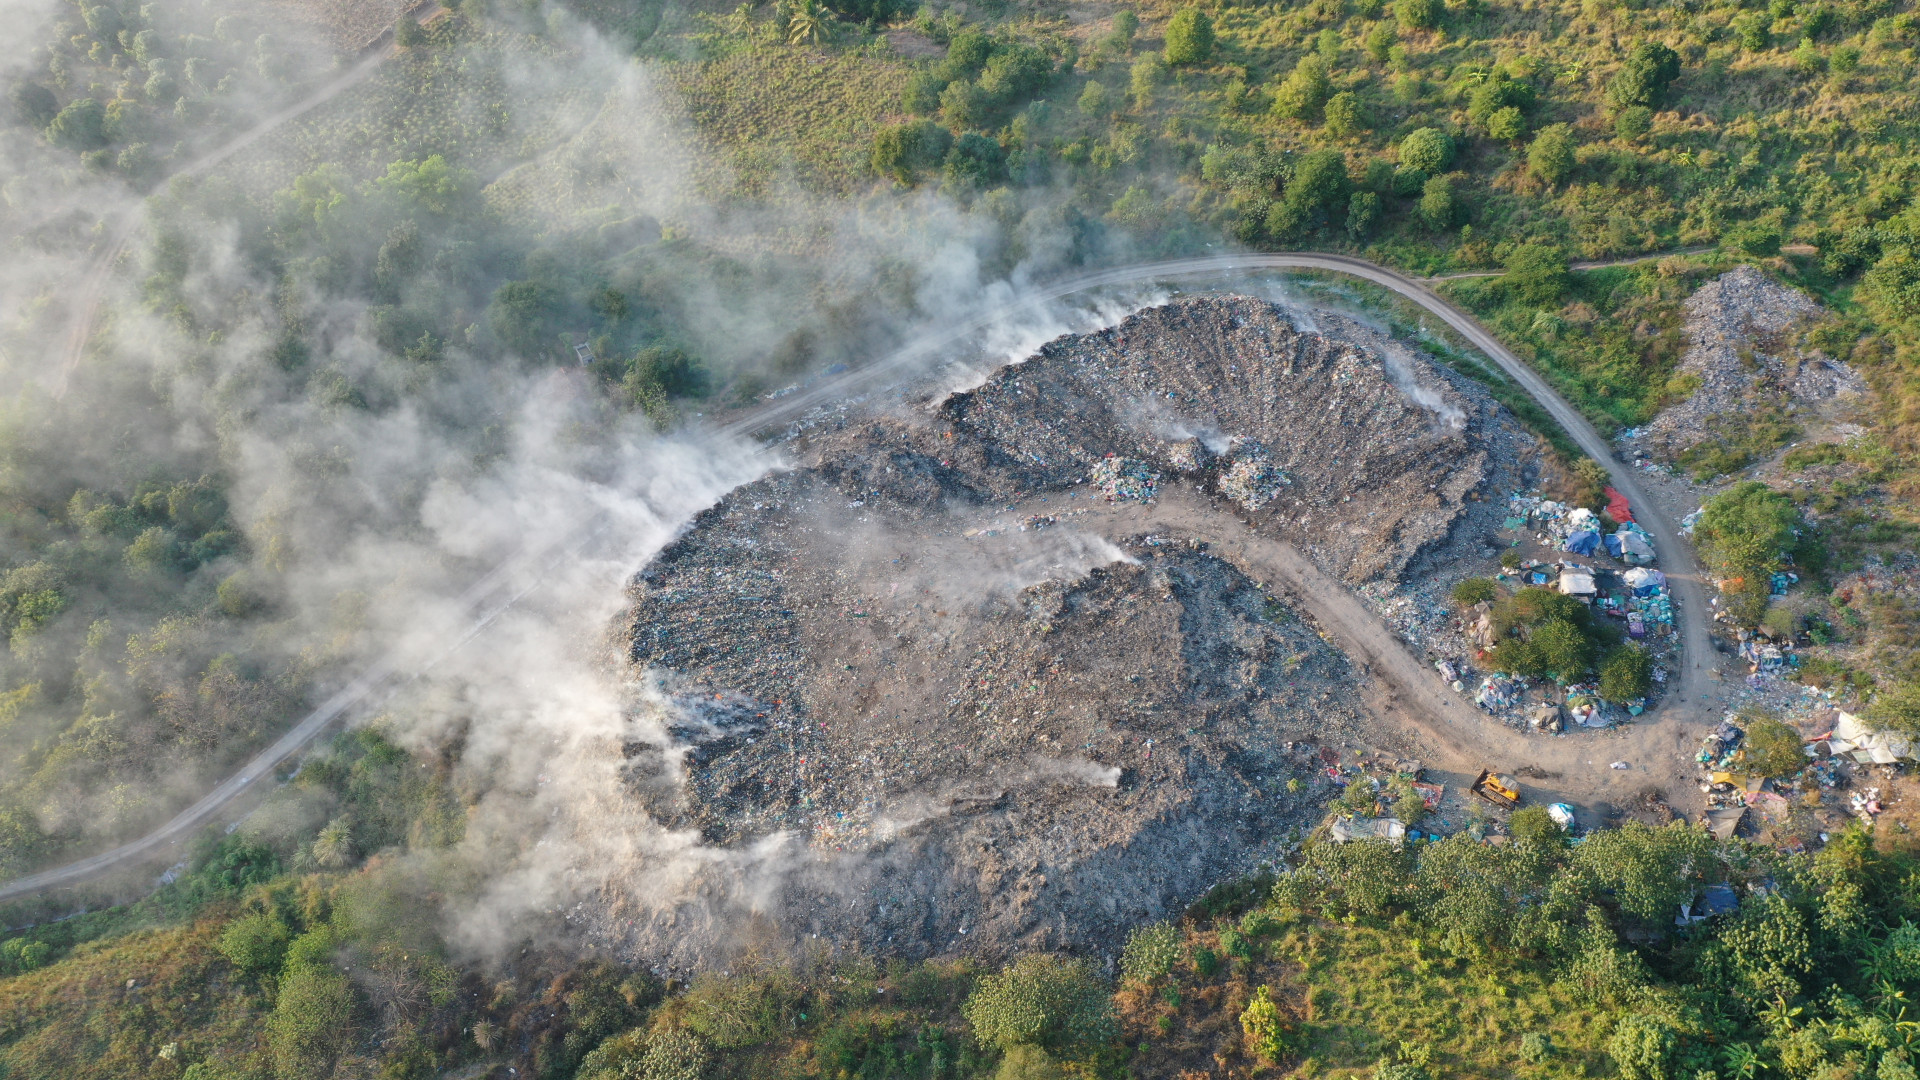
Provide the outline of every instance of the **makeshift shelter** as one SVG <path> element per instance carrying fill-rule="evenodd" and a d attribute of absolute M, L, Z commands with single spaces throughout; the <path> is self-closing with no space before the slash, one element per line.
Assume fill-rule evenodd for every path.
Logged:
<path fill-rule="evenodd" d="M 1706 821 L 1709 831 L 1716 839 L 1725 840 L 1733 838 L 1737 829 L 1747 812 L 1746 806 L 1723 807 L 1707 810 Z"/>
<path fill-rule="evenodd" d="M 1600 535 L 1596 532 L 1588 530 L 1580 530 L 1570 534 L 1560 547 L 1564 551 L 1584 556 L 1591 556 L 1597 553 L 1600 546 Z"/>
<path fill-rule="evenodd" d="M 1591 597 L 1597 593 L 1593 575 L 1590 570 L 1577 567 L 1570 567 L 1562 570 L 1558 585 L 1560 592 L 1567 595 Z"/>
<path fill-rule="evenodd" d="M 1567 516 L 1566 521 L 1570 531 L 1592 531 L 1598 533 L 1601 529 L 1598 518 L 1592 511 L 1582 507 L 1573 509 Z"/>
<path fill-rule="evenodd" d="M 1916 759 L 1913 740 L 1903 736 L 1877 732 L 1870 729 L 1858 718 L 1842 710 L 1837 714 L 1835 728 L 1826 740 L 1830 755 L 1851 754 L 1856 761 L 1864 763 L 1890 764 L 1902 759 Z"/>

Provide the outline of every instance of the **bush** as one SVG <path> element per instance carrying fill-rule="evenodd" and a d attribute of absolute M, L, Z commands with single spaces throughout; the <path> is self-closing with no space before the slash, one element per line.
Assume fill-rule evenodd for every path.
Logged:
<path fill-rule="evenodd" d="M 1351 238 L 1358 240 L 1365 236 L 1379 218 L 1381 211 L 1380 196 L 1372 191 L 1357 191 L 1350 194 L 1345 228 Z"/>
<path fill-rule="evenodd" d="M 1605 700 L 1617 703 L 1646 697 L 1651 688 L 1652 656 L 1638 645 L 1627 644 L 1610 651 L 1599 665 L 1599 694 Z"/>
<path fill-rule="evenodd" d="M 1182 66 L 1204 63 L 1212 56 L 1215 40 L 1214 30 L 1210 18 L 1198 8 L 1188 7 L 1175 13 L 1169 23 L 1165 36 L 1164 59 L 1169 66 Z"/>
<path fill-rule="evenodd" d="M 1441 9 L 1440 0 L 1394 0 L 1393 9 L 1398 25 L 1405 30 L 1425 30 L 1434 28 L 1438 25 Z"/>
<path fill-rule="evenodd" d="M 979 1042 L 1006 1050 L 1018 1045 L 1028 1044 L 1054 1050 L 1088 1047 L 1110 1041 L 1118 1029 L 1107 990 L 1088 961 L 1045 954 L 1028 954 L 997 974 L 982 978 L 961 1009 Z"/>
<path fill-rule="evenodd" d="M 1419 171 L 1430 178 L 1442 172 L 1451 162 L 1454 148 L 1451 138 L 1440 130 L 1430 127 L 1423 127 L 1409 133 L 1399 144 L 1399 159 L 1403 165 Z"/>
<path fill-rule="evenodd" d="M 1272 1000 L 1270 988 L 1262 984 L 1239 1018 L 1249 1052 L 1269 1064 L 1275 1064 L 1284 1057 L 1288 1050 L 1289 1026 Z"/>
<path fill-rule="evenodd" d="M 351 989 L 345 977 L 327 967 L 313 966 L 291 971 L 281 982 L 275 1007 L 266 1024 L 276 1072 L 286 1080 L 329 1075 L 337 1058 L 352 1044 L 354 1008 Z"/>
<path fill-rule="evenodd" d="M 291 932 L 283 921 L 271 914 L 260 912 L 238 918 L 227 925 L 218 940 L 218 950 L 237 968 L 249 975 L 257 977 L 278 973 L 291 939 Z"/>
<path fill-rule="evenodd" d="M 1804 769 L 1808 762 L 1803 749 L 1804 742 L 1796 730 L 1773 715 L 1759 712 L 1749 712 L 1740 717 L 1746 728 L 1743 765 L 1747 770 L 1767 777 L 1780 778 L 1793 775 Z"/>
<path fill-rule="evenodd" d="M 1272 109 L 1276 116 L 1308 123 L 1318 121 L 1331 91 L 1331 83 L 1324 59 L 1311 54 L 1301 58 L 1292 71 L 1275 90 Z"/>
<path fill-rule="evenodd" d="M 1358 96 L 1349 90 L 1332 95 L 1323 106 L 1325 129 L 1333 137 L 1346 138 L 1362 134 L 1368 129 L 1369 123 L 1363 106 Z"/>
<path fill-rule="evenodd" d="M 1488 578 L 1468 578 L 1454 584 L 1450 592 L 1451 600 L 1464 606 L 1470 606 L 1483 602 L 1490 602 L 1496 599 L 1499 593 L 1496 583 Z"/>
<path fill-rule="evenodd" d="M 1678 1043 L 1675 1031 L 1663 1020 L 1650 1014 L 1632 1014 L 1622 1019 L 1607 1044 L 1608 1053 L 1612 1057 L 1621 1080 L 1671 1080 L 1670 1064 Z"/>
<path fill-rule="evenodd" d="M 1123 951 L 1121 966 L 1123 977 L 1141 983 L 1150 983 L 1168 974 L 1180 957 L 1180 944 L 1178 931 L 1170 923 L 1157 922 L 1132 930 Z"/>
<path fill-rule="evenodd" d="M 1505 261 L 1505 273 L 1500 280 L 1503 288 L 1522 303 L 1541 308 L 1557 306 L 1572 282 L 1565 253 L 1555 246 L 1541 243 L 1529 243 L 1515 247 Z"/>
<path fill-rule="evenodd" d="M 108 143 L 105 109 L 94 99 L 86 98 L 72 102 L 58 112 L 48 124 L 46 132 L 48 138 L 56 144 L 74 151 L 85 151 L 103 147 Z"/>
<path fill-rule="evenodd" d="M 1530 1064 L 1542 1064 L 1552 1056 L 1553 1048 L 1550 1036 L 1539 1032 L 1528 1032 L 1522 1036 L 1519 1053 L 1522 1060 Z"/>
<path fill-rule="evenodd" d="M 1528 148 L 1528 167 L 1531 174 L 1548 185 L 1557 185 L 1571 173 L 1575 160 L 1575 144 L 1571 128 L 1565 124 L 1556 124 L 1541 130 Z"/>
<path fill-rule="evenodd" d="M 890 177 L 903 184 L 911 183 L 915 171 L 940 165 L 951 146 L 953 136 L 944 128 L 928 119 L 886 126 L 876 134 L 871 163 L 875 173 Z M 1099 83 L 1090 83 L 1089 88 L 1096 87 Z"/>
<path fill-rule="evenodd" d="M 1565 838 L 1565 831 L 1553 818 L 1545 806 L 1531 805 L 1513 811 L 1508 820 L 1508 830 L 1515 839 L 1528 844 L 1547 847 L 1558 847 Z"/>

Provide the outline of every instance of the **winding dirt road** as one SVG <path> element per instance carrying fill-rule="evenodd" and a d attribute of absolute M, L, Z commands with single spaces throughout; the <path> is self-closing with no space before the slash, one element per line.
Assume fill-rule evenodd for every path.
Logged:
<path fill-rule="evenodd" d="M 1627 772 L 1585 772 L 1543 792 L 1591 807 L 1596 799 L 1618 800 L 1646 785 L 1669 787 L 1674 776 L 1684 776 L 1690 739 L 1715 712 L 1706 700 L 1709 675 L 1702 658 L 1711 657 L 1699 569 L 1673 522 L 1644 494 L 1598 432 L 1536 373 L 1475 321 L 1417 280 L 1361 259 L 1321 253 L 1249 254 L 1200 257 L 1117 268 L 1074 276 L 930 330 L 879 360 L 747 412 L 715 430 L 722 437 L 745 438 L 803 416 L 813 409 L 895 383 L 996 322 L 1096 289 L 1285 270 L 1333 271 L 1381 285 L 1440 318 L 1497 364 L 1552 415 L 1587 453 L 1605 466 L 1656 543 L 1674 593 L 1685 661 L 1664 709 L 1605 743 L 1534 739 L 1523 750 L 1514 744 L 1525 738 L 1500 727 L 1501 736 L 1470 706 L 1447 693 L 1436 678 L 1358 599 L 1298 553 L 1255 535 L 1230 515 L 1212 514 L 1189 523 L 1196 535 L 1212 535 L 1295 592 L 1324 626 L 1388 685 L 1388 708 L 1430 739 L 1454 768 L 1472 768 L 1476 754 L 1499 766 L 1548 754 L 1578 754 L 1589 770 L 1616 757 L 1633 765 Z M 103 853 L 0 884 L 0 901 L 76 883 L 167 853 L 327 729 L 334 720 L 383 691 L 399 674 L 381 660 L 345 686 L 225 782 L 156 831 Z M 461 598 L 474 622 L 448 650 L 457 649 L 539 582 L 540 569 L 585 548 L 607 525 L 597 517 L 560 544 L 515 555 L 473 585 Z M 1481 730 L 1471 739 L 1464 736 L 1470 724 Z"/>

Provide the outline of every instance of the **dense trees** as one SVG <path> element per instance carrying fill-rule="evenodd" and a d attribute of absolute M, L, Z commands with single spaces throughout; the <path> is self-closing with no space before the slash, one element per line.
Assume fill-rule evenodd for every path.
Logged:
<path fill-rule="evenodd" d="M 1206 13 L 1198 8 L 1188 7 L 1175 12 L 1166 29 L 1164 57 L 1169 66 L 1181 66 L 1201 64 L 1211 58 L 1214 46 L 1214 31 L 1212 21 Z"/>

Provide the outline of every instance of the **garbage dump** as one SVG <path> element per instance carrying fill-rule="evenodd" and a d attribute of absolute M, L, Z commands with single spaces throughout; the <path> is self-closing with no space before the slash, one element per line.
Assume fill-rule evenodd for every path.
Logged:
<path fill-rule="evenodd" d="M 1180 490 L 1203 508 L 1211 495 L 1347 581 L 1420 596 L 1451 558 L 1497 526 L 1503 508 L 1484 493 L 1513 490 L 1533 442 L 1480 387 L 1415 355 L 1402 373 L 1387 370 L 1374 331 L 1330 317 L 1303 334 L 1273 304 L 1242 297 L 1202 297 L 1141 312 L 1108 331 L 1051 341 L 1034 356 L 926 409 L 834 414 L 799 430 L 788 446 L 795 467 L 741 488 L 694 520 L 633 582 L 628 638 L 634 683 L 658 689 L 641 707 L 620 764 L 634 794 L 661 823 L 721 847 L 749 847 L 785 835 L 829 869 L 818 892 L 799 881 L 773 900 L 777 919 L 876 949 L 908 953 L 1115 948 L 1129 926 L 1175 913 L 1213 883 L 1280 860 L 1290 831 L 1315 824 L 1331 788 L 1351 776 L 1337 749 L 1369 725 L 1352 666 L 1301 613 L 1234 562 L 1166 524 L 1088 528 L 1090 506 L 1110 522 Z M 1168 416 L 1236 441 L 1216 456 L 1199 439 L 1164 439 Z"/>

